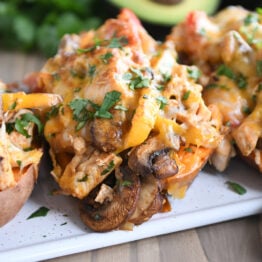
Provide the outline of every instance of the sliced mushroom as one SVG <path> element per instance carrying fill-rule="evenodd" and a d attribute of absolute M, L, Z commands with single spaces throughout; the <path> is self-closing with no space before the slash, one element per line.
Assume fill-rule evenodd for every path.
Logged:
<path fill-rule="evenodd" d="M 98 232 L 103 232 L 108 231 L 119 228 L 128 218 L 134 211 L 136 206 L 139 194 L 140 188 L 140 183 L 139 176 L 133 172 L 127 167 L 121 167 L 120 170 L 121 178 L 117 184 L 114 189 L 112 201 L 106 200 L 101 204 L 95 201 L 95 199 L 99 189 L 97 188 L 88 195 L 85 199 L 80 202 L 80 216 L 83 222 L 91 229 Z"/>
<path fill-rule="evenodd" d="M 128 164 L 131 169 L 143 176 L 150 174 L 154 174 L 155 177 L 160 178 L 164 178 L 169 177 L 174 175 L 178 172 L 178 168 L 174 159 L 169 156 L 170 148 L 168 148 L 155 137 L 150 137 L 152 138 L 147 139 L 144 143 L 134 148 L 130 153 L 128 161 Z"/>
<path fill-rule="evenodd" d="M 145 176 L 140 178 L 141 183 L 141 187 L 138 200 L 134 213 L 129 217 L 128 222 L 138 225 L 150 219 L 153 215 L 157 213 L 161 210 L 163 201 L 163 199 L 160 193 L 159 192 L 159 181 L 152 175 L 148 175 L 150 176 Z"/>
<path fill-rule="evenodd" d="M 114 151 L 122 146 L 123 124 L 123 123 L 125 119 L 125 114 L 121 112 L 115 112 L 113 118 L 114 119 L 96 118 L 93 120 L 90 127 L 93 145 L 100 150 L 106 152 L 110 152 Z"/>

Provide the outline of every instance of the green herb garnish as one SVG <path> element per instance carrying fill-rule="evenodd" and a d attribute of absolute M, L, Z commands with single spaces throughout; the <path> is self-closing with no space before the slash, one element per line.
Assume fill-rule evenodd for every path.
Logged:
<path fill-rule="evenodd" d="M 247 26 L 253 23 L 258 23 L 258 15 L 255 13 L 249 13 L 244 20 L 244 25 Z"/>
<path fill-rule="evenodd" d="M 96 117 L 103 118 L 112 118 L 112 115 L 108 110 L 117 103 L 120 99 L 121 93 L 117 91 L 113 91 L 106 93 L 106 94 L 102 103 L 102 104 L 99 109 L 95 112 L 94 116 Z"/>
<path fill-rule="evenodd" d="M 187 147 L 183 149 L 185 150 L 184 151 L 191 153 L 193 152 L 192 148 L 191 147 Z"/>
<path fill-rule="evenodd" d="M 120 36 L 122 37 L 114 37 L 108 40 L 97 40 L 95 44 L 92 46 L 87 48 L 81 49 L 80 47 L 77 51 L 78 54 L 87 53 L 91 52 L 98 48 L 99 47 L 117 48 L 121 49 L 122 48 L 128 44 L 128 39 L 124 36 Z"/>
<path fill-rule="evenodd" d="M 187 91 L 183 94 L 182 99 L 184 101 L 188 99 L 190 95 L 191 91 L 189 90 Z"/>
<path fill-rule="evenodd" d="M 235 74 L 232 69 L 225 65 L 220 65 L 218 69 L 217 70 L 217 74 L 220 76 L 225 76 L 234 81 L 240 89 L 245 89 L 247 85 L 247 81 L 245 76 L 241 74 Z"/>
<path fill-rule="evenodd" d="M 225 76 L 231 79 L 234 79 L 235 77 L 235 75 L 233 71 L 228 66 L 224 65 L 220 65 L 218 69 L 217 70 L 217 74 L 220 76 Z"/>
<path fill-rule="evenodd" d="M 235 182 L 229 181 L 227 181 L 226 184 L 228 184 L 228 185 L 232 190 L 240 195 L 242 195 L 246 193 L 247 191 L 244 187 L 239 184 Z"/>
<path fill-rule="evenodd" d="M 108 165 L 101 173 L 102 176 L 105 175 L 113 170 L 115 166 L 113 159 L 111 162 L 110 160 L 110 163 Z"/>
<path fill-rule="evenodd" d="M 108 64 L 110 59 L 114 56 L 113 55 L 111 52 L 108 52 L 104 54 L 100 56 L 100 57 L 104 64 Z"/>
<path fill-rule="evenodd" d="M 127 186 L 127 187 L 132 185 L 134 183 L 131 181 L 125 180 L 121 182 L 122 187 L 123 186 Z"/>
<path fill-rule="evenodd" d="M 26 113 L 26 114 L 21 115 L 21 117 L 16 119 L 14 126 L 15 130 L 26 137 L 27 138 L 31 137 L 30 136 L 28 133 L 27 129 L 26 129 L 30 123 L 30 122 L 36 124 L 36 125 L 38 129 L 39 134 L 42 133 L 43 127 L 43 125 L 39 119 L 34 115 L 30 113 Z"/>
<path fill-rule="evenodd" d="M 151 79 L 143 75 L 142 71 L 138 69 L 132 68 L 130 69 L 131 73 L 125 73 L 122 78 L 128 81 L 129 81 L 129 87 L 131 90 L 135 90 L 136 89 L 149 87 Z"/>
<path fill-rule="evenodd" d="M 166 98 L 162 96 L 158 97 L 156 99 L 159 103 L 160 101 L 160 109 L 163 109 L 165 106 L 166 104 L 167 106 L 168 102 Z"/>
<path fill-rule="evenodd" d="M 78 98 L 73 100 L 69 103 L 69 106 L 73 112 L 73 119 L 78 122 L 78 123 L 76 127 L 76 131 L 78 131 L 82 128 L 83 128 L 87 121 L 94 118 L 94 112 L 88 110 L 87 107 L 90 104 L 92 106 L 95 104 L 91 103 L 90 102 L 88 99 L 84 99 Z"/>
<path fill-rule="evenodd" d="M 9 107 L 9 110 L 14 110 L 15 109 L 17 105 L 17 101 L 13 102 Z"/>
<path fill-rule="evenodd" d="M 22 164 L 22 161 L 21 160 L 17 160 L 16 162 L 19 167 L 20 168 Z"/>
<path fill-rule="evenodd" d="M 199 79 L 201 75 L 201 71 L 197 68 L 191 67 L 193 68 L 187 68 L 187 72 L 189 77 L 192 79 L 197 80 Z"/>
<path fill-rule="evenodd" d="M 96 65 L 89 65 L 88 71 L 88 75 L 91 77 L 93 77 L 96 71 Z"/>
<path fill-rule="evenodd" d="M 120 36 L 122 37 L 115 37 L 111 39 L 110 40 L 108 46 L 110 48 L 122 48 L 128 44 L 128 39 L 124 36 Z"/>
<path fill-rule="evenodd" d="M 59 111 L 59 109 L 60 109 L 62 105 L 60 104 L 61 105 L 52 106 L 50 110 L 46 113 L 46 117 L 47 119 L 51 119 L 52 117 L 56 117 L 58 115 Z"/>
<path fill-rule="evenodd" d="M 81 178 L 76 181 L 78 182 L 86 182 L 88 179 L 88 175 L 87 174 L 85 175 Z"/>
<path fill-rule="evenodd" d="M 41 207 L 30 215 L 27 219 L 31 219 L 33 218 L 46 216 L 49 211 L 49 209 L 43 206 Z"/>

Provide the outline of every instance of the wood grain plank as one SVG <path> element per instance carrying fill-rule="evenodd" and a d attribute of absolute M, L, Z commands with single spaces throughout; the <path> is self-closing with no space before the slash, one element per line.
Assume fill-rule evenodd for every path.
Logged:
<path fill-rule="evenodd" d="M 136 242 L 137 246 L 137 262 L 143 262 L 147 261 L 154 262 L 160 262 L 160 251 L 159 242 L 157 237 L 152 237 L 152 238 L 141 240 Z"/>
<path fill-rule="evenodd" d="M 131 259 L 131 255 L 130 255 L 132 251 L 131 248 L 131 244 L 129 243 L 125 244 L 115 246 L 109 247 L 108 247 L 101 249 L 96 250 L 92 252 L 92 261 L 99 262 L 107 261 L 108 262 L 114 262 L 118 261 L 125 262 L 133 262 Z"/>
<path fill-rule="evenodd" d="M 201 228 L 197 230 L 198 235 L 204 250 L 210 262 L 230 262 L 234 261 L 243 262 L 257 262 L 262 261 L 262 247 L 260 238 L 258 225 L 259 217 L 257 216 L 252 216 L 252 217 L 241 219 L 235 220 Z"/>
<path fill-rule="evenodd" d="M 197 234 L 195 230 L 189 230 L 175 233 L 159 237 L 161 260 L 159 261 L 185 261 L 204 262 L 208 261 L 205 254 L 200 242 Z"/>

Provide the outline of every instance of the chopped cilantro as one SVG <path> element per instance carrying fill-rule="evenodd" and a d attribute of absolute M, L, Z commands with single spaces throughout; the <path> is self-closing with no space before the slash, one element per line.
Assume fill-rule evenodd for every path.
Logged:
<path fill-rule="evenodd" d="M 81 178 L 76 181 L 79 182 L 86 182 L 88 179 L 88 175 L 86 174 Z"/>
<path fill-rule="evenodd" d="M 88 75 L 91 77 L 93 77 L 96 71 L 96 65 L 89 65 L 88 71 Z"/>
<path fill-rule="evenodd" d="M 244 21 L 244 25 L 247 26 L 253 23 L 258 23 L 258 15 L 255 13 L 250 13 L 245 17 Z"/>
<path fill-rule="evenodd" d="M 236 75 L 235 81 L 239 88 L 241 89 L 245 89 L 247 85 L 247 80 L 245 76 L 241 74 L 240 73 L 237 77 Z"/>
<path fill-rule="evenodd" d="M 228 184 L 228 185 L 232 190 L 240 195 L 242 195 L 246 193 L 247 191 L 244 187 L 237 183 L 231 181 L 227 181 L 226 184 Z"/>
<path fill-rule="evenodd" d="M 193 152 L 192 148 L 191 147 L 187 147 L 183 149 L 185 150 L 184 151 L 191 153 Z"/>
<path fill-rule="evenodd" d="M 220 76 L 225 76 L 234 81 L 240 89 L 245 89 L 247 85 L 247 80 L 245 76 L 241 74 L 235 74 L 232 69 L 227 66 L 223 64 L 222 65 L 221 64 L 217 70 L 217 74 Z"/>
<path fill-rule="evenodd" d="M 162 96 L 158 97 L 156 99 L 159 103 L 160 101 L 160 109 L 163 109 L 165 106 L 166 104 L 167 106 L 168 102 L 166 98 Z"/>
<path fill-rule="evenodd" d="M 164 85 L 159 85 L 155 88 L 158 88 L 156 89 L 160 91 L 164 90 Z"/>
<path fill-rule="evenodd" d="M 126 37 L 122 36 L 123 37 L 115 37 L 109 40 L 109 42 L 108 47 L 111 48 L 121 48 L 128 44 L 128 39 Z"/>
<path fill-rule="evenodd" d="M 121 182 L 122 187 L 123 186 L 127 186 L 127 187 L 132 185 L 133 184 L 132 181 L 124 180 Z"/>
<path fill-rule="evenodd" d="M 113 159 L 112 161 L 110 161 L 108 165 L 101 173 L 102 176 L 105 175 L 113 170 L 115 166 Z"/>
<path fill-rule="evenodd" d="M 103 118 L 112 118 L 112 114 L 109 112 L 108 111 L 111 107 L 115 105 L 120 99 L 121 93 L 117 91 L 113 91 L 106 93 L 106 94 L 102 103 L 102 104 L 98 110 L 96 111 L 94 116 L 96 117 Z"/>
<path fill-rule="evenodd" d="M 87 107 L 89 104 L 93 107 L 93 103 L 90 103 L 90 101 L 86 99 L 77 98 L 77 99 L 72 100 L 69 104 L 69 106 L 73 112 L 73 119 L 78 122 L 77 126 L 76 127 L 76 131 L 78 131 L 82 128 L 83 128 L 87 121 L 94 118 L 94 112 L 88 110 Z"/>
<path fill-rule="evenodd" d="M 79 48 L 77 51 L 78 54 L 88 53 L 93 51 L 97 49 L 97 47 L 101 46 L 111 48 L 122 48 L 128 44 L 128 39 L 124 36 L 120 36 L 122 37 L 114 37 L 108 40 L 97 40 L 94 45 L 87 48 L 82 48 L 84 49 Z"/>
<path fill-rule="evenodd" d="M 46 216 L 49 211 L 49 209 L 43 206 L 41 207 L 30 215 L 27 219 L 30 219 L 38 217 Z"/>
<path fill-rule="evenodd" d="M 166 83 L 170 81 L 171 79 L 171 74 L 169 73 L 163 73 L 162 75 L 164 83 Z"/>
<path fill-rule="evenodd" d="M 108 64 L 110 59 L 114 56 L 113 55 L 111 52 L 108 52 L 104 54 L 100 56 L 100 57 L 104 64 Z"/>
<path fill-rule="evenodd" d="M 16 162 L 19 167 L 21 167 L 22 163 L 22 161 L 21 160 L 17 160 Z"/>
<path fill-rule="evenodd" d="M 123 75 L 124 79 L 129 81 L 129 87 L 131 90 L 135 90 L 136 89 L 149 87 L 151 79 L 143 75 L 143 73 L 141 70 L 133 68 L 130 69 L 131 73 L 126 73 Z"/>
<path fill-rule="evenodd" d="M 31 113 L 25 113 L 20 116 L 20 118 L 17 118 L 14 125 L 15 130 L 26 137 L 27 138 L 31 137 L 30 136 L 28 133 L 27 129 L 26 129 L 30 123 L 30 122 L 36 124 L 39 133 L 42 133 L 43 128 L 43 124 L 41 122 L 36 116 Z"/>
<path fill-rule="evenodd" d="M 217 74 L 220 76 L 225 76 L 231 79 L 234 79 L 235 77 L 235 75 L 233 71 L 227 66 L 223 64 L 222 65 L 221 64 L 217 70 Z"/>
<path fill-rule="evenodd" d="M 187 91 L 183 94 L 182 99 L 184 101 L 188 99 L 190 95 L 190 92 L 192 91 L 189 90 Z"/>
<path fill-rule="evenodd" d="M 201 72 L 198 68 L 194 67 L 190 67 L 192 68 L 187 68 L 187 72 L 189 77 L 192 79 L 197 80 L 199 79 L 201 75 Z"/>
<path fill-rule="evenodd" d="M 59 110 L 62 105 L 60 104 L 61 105 L 52 106 L 50 110 L 46 113 L 46 118 L 49 119 L 53 117 L 56 117 L 58 115 L 59 111 Z"/>
<path fill-rule="evenodd" d="M 112 118 L 112 114 L 107 111 L 114 106 L 120 99 L 121 93 L 117 91 L 111 91 L 106 94 L 103 101 L 101 106 L 98 105 L 87 99 L 77 98 L 73 100 L 69 103 L 69 106 L 73 113 L 73 119 L 78 122 L 76 129 L 78 131 L 82 128 L 83 128 L 87 121 L 93 119 L 94 117 L 105 118 Z M 93 110 L 88 110 L 88 104 Z"/>
<path fill-rule="evenodd" d="M 14 102 L 10 105 L 8 109 L 10 110 L 14 110 L 15 109 L 17 105 L 17 101 Z"/>
<path fill-rule="evenodd" d="M 78 93 L 81 89 L 81 87 L 76 87 L 78 88 L 75 88 L 73 92 L 76 93 Z"/>

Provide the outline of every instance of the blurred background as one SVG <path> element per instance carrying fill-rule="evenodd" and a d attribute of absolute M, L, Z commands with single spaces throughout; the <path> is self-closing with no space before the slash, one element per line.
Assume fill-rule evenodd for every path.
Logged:
<path fill-rule="evenodd" d="M 104 20 L 110 17 L 114 17 L 118 14 L 119 9 L 107 0 L 4 0 L 0 0 L 0 49 L 18 50 L 25 52 L 36 52 L 48 57 L 56 53 L 57 47 L 62 36 L 66 33 L 76 33 L 93 28 L 96 28 L 103 23 Z M 217 10 L 229 5 L 240 5 L 253 11 L 256 7 L 262 6 L 262 1 L 230 0 L 221 0 Z M 162 26 L 142 21 L 145 27 L 156 39 L 161 40 L 170 30 L 171 26 Z M 209 2 L 214 0 L 205 0 Z"/>

